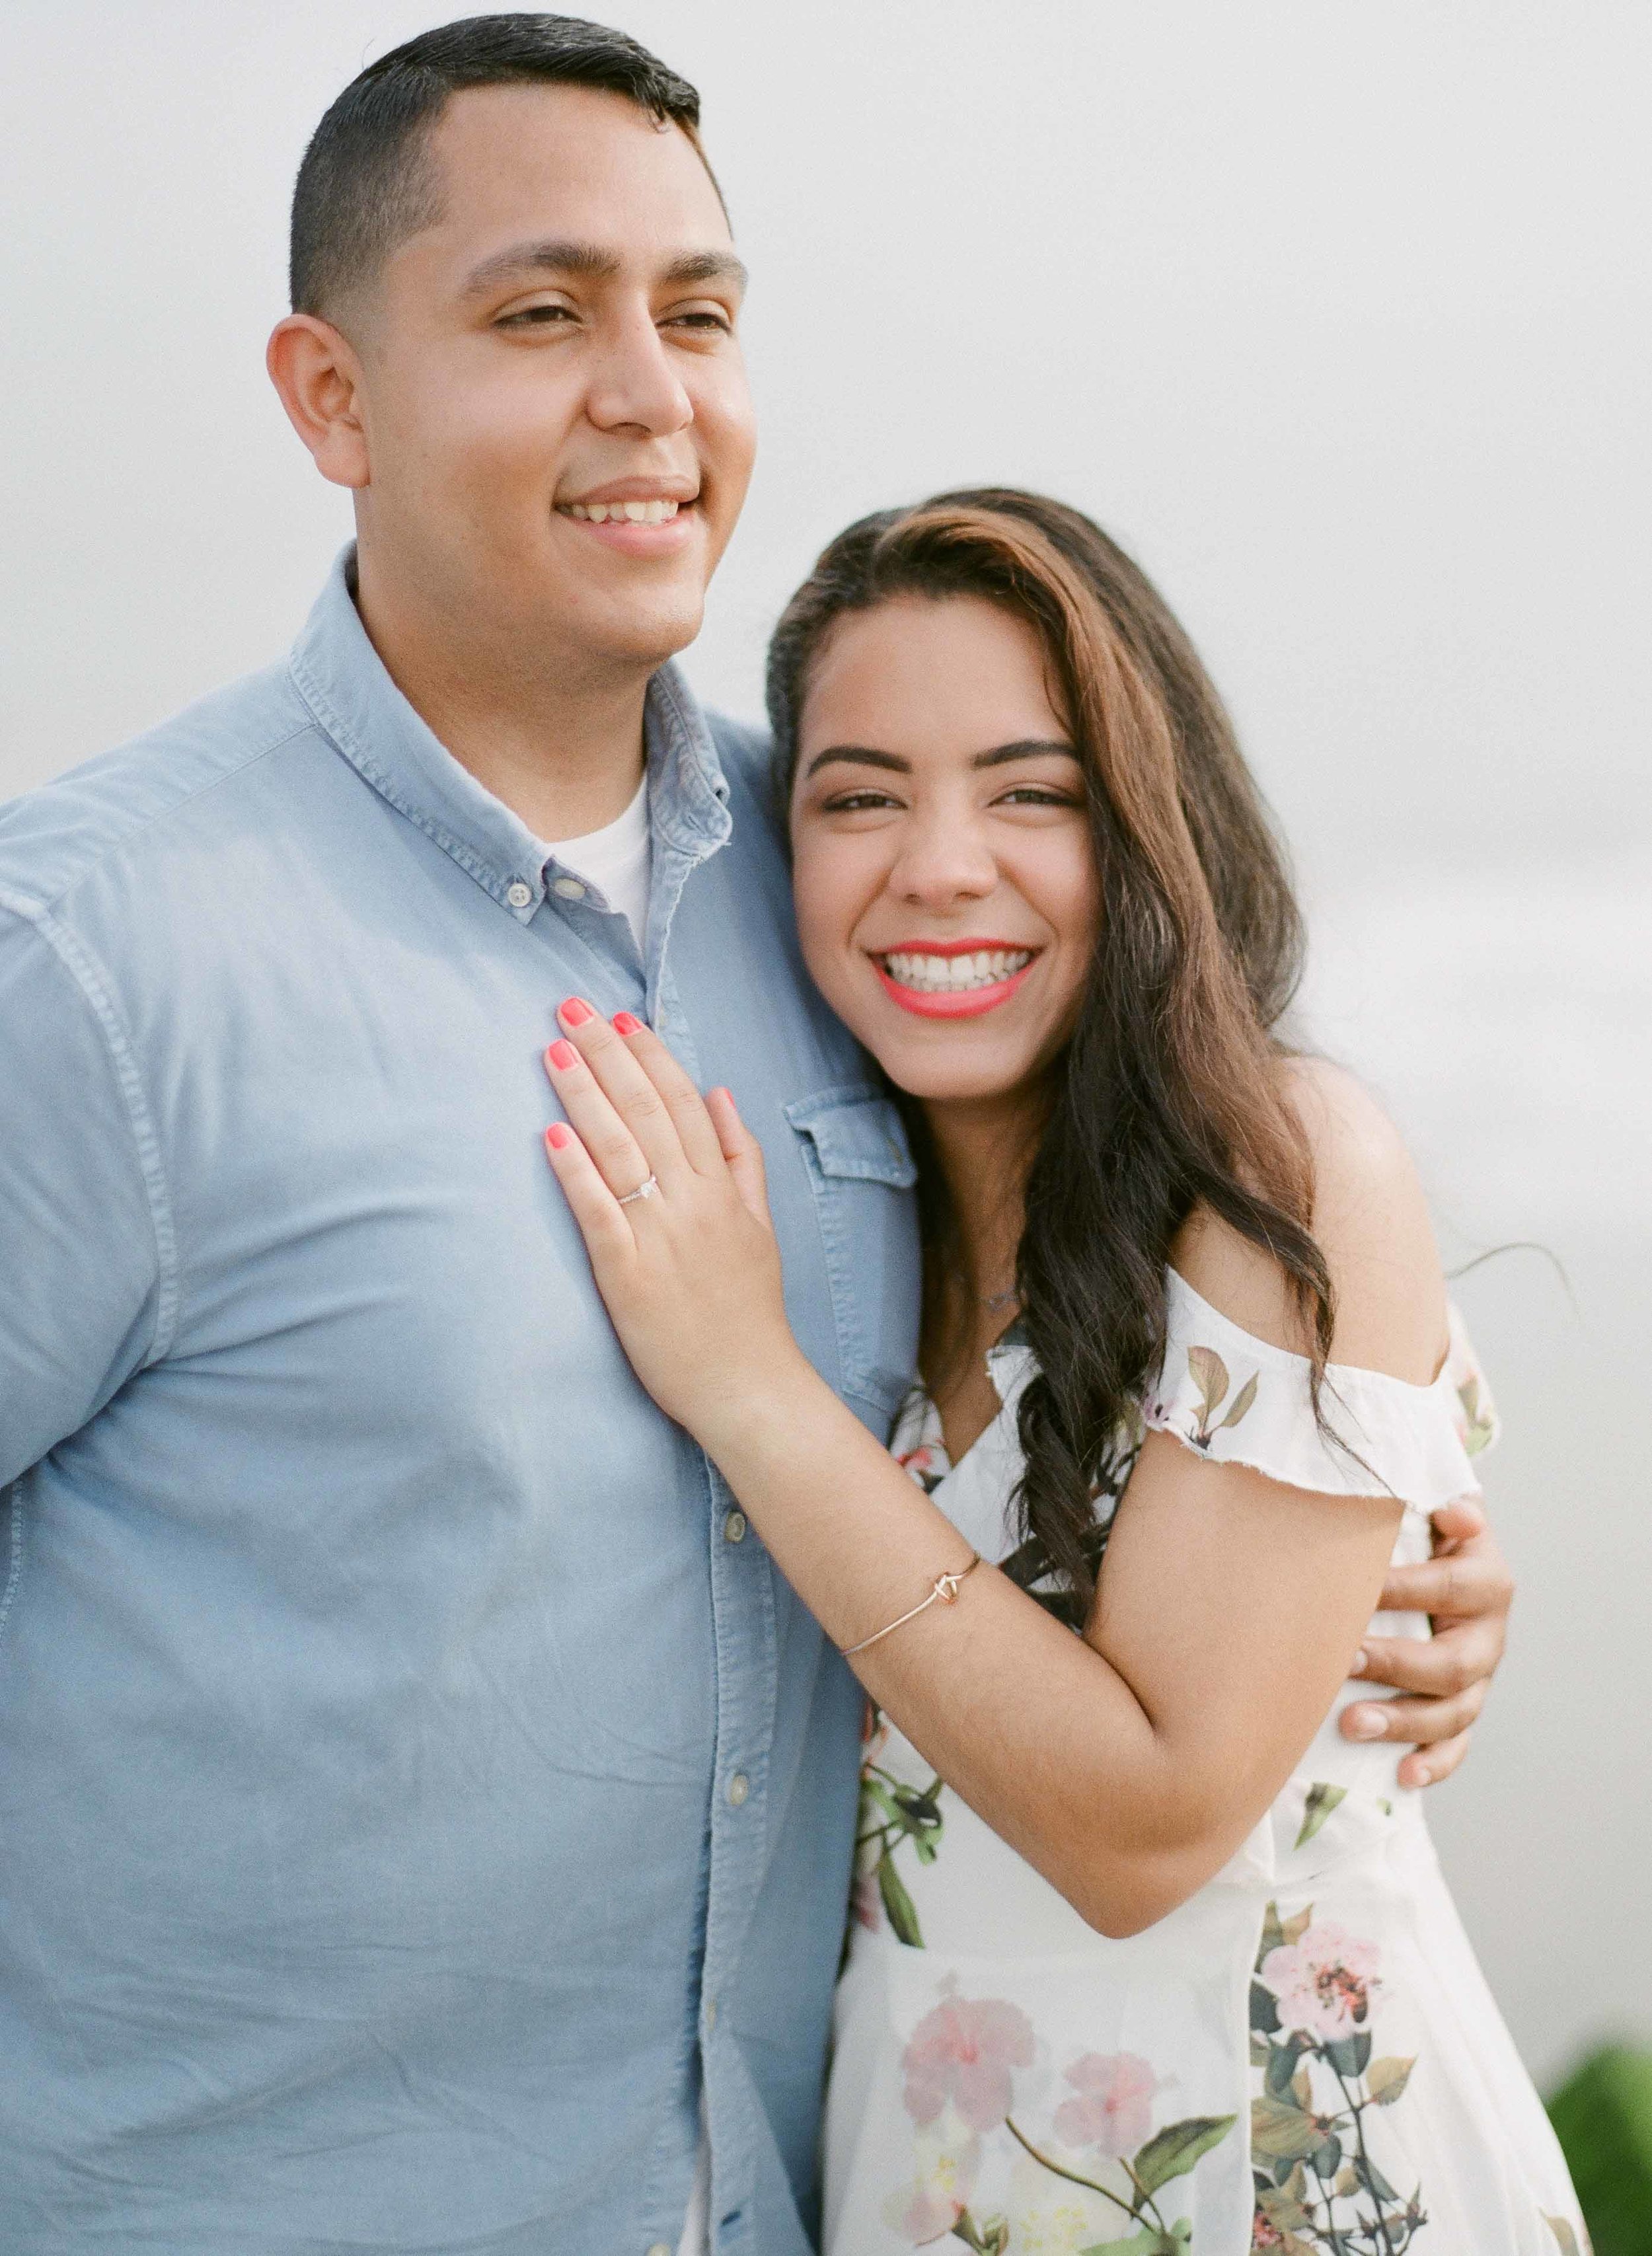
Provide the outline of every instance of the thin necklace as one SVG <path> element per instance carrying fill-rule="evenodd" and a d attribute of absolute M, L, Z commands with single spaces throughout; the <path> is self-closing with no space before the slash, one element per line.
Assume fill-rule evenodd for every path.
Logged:
<path fill-rule="evenodd" d="M 1014 1287 L 997 1294 L 981 1296 L 981 1305 L 990 1312 L 996 1312 L 1014 1303 L 1018 1296 Z"/>

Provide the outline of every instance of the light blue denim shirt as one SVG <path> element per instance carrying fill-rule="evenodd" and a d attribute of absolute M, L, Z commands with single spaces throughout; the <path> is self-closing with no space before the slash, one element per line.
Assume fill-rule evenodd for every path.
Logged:
<path fill-rule="evenodd" d="M 677 2240 L 691 2178 L 701 2055 L 712 2139 L 714 2256 L 796 2256 L 811 2231 L 818 2104 L 853 1825 L 859 1694 L 705 1461 L 633 1381 L 540 1142 L 554 1108 L 539 1061 L 564 994 L 646 1012 L 702 1084 L 727 1081 L 766 1146 L 794 1323 L 805 1350 L 875 1430 L 885 1430 L 912 1363 L 918 1259 L 900 1124 L 801 968 L 759 736 L 702 719 L 674 668 L 655 678 L 646 710 L 653 863 L 646 968 L 623 916 L 575 882 L 439 744 L 387 678 L 354 611 L 345 558 L 286 663 L 0 812 L 0 2246 L 11 2256 L 338 2254 L 634 2256 Z"/>

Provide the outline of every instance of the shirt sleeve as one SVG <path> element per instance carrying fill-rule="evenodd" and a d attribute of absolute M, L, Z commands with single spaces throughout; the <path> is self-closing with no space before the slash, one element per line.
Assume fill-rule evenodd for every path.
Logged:
<path fill-rule="evenodd" d="M 154 1351 L 171 1297 L 170 1228 L 153 1137 L 125 1035 L 96 964 L 62 927 L 0 907 L 0 1487 L 10 1484 L 88 1421 Z"/>
<path fill-rule="evenodd" d="M 1498 1436 L 1497 1414 L 1458 1314 L 1451 1311 L 1451 1346 L 1433 1383 L 1415 1385 L 1381 1372 L 1333 1364 L 1325 1368 L 1316 1415 L 1308 1360 L 1251 1335 L 1206 1301 L 1172 1269 L 1167 1277 L 1167 1343 L 1163 1364 L 1141 1407 L 1146 1429 L 1169 1433 L 1197 1454 L 1215 1461 L 1245 1464 L 1285 1484 L 1330 1496 L 1390 1495 L 1424 1514 L 1480 1488 L 1472 1460 Z"/>

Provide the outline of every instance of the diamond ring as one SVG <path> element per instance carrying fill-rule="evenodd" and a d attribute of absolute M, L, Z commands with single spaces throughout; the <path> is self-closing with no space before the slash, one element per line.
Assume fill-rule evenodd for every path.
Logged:
<path fill-rule="evenodd" d="M 656 1175 L 651 1172 L 645 1181 L 631 1193 L 619 1197 L 617 1202 L 622 1207 L 653 1196 L 659 1191 L 660 1187 Z"/>

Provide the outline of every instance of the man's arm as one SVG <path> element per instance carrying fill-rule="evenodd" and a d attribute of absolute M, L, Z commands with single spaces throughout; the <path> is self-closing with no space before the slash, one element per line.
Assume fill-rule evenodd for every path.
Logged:
<path fill-rule="evenodd" d="M 67 932 L 0 905 L 0 1488 L 11 1483 L 92 1418 L 154 1350 L 171 1296 L 171 1224 L 138 1077 L 100 968 Z"/>
<path fill-rule="evenodd" d="M 1380 1601 L 1384 1611 L 1423 1612 L 1433 1618 L 1433 1639 L 1367 1638 L 1352 1674 L 1396 1688 L 1403 1697 L 1352 1703 L 1342 1714 L 1340 1729 L 1349 1739 L 1411 1742 L 1416 1749 L 1399 1765 L 1399 1783 L 1416 1788 L 1438 1782 L 1454 1772 L 1468 1748 L 1470 1733 L 1503 1655 L 1514 1586 L 1509 1569 L 1479 1500 L 1465 1497 L 1434 1513 L 1434 1555 L 1426 1562 L 1392 1569 Z"/>

